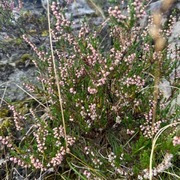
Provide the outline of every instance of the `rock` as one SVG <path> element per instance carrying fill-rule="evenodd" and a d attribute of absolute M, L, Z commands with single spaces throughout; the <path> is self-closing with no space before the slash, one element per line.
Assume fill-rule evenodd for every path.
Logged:
<path fill-rule="evenodd" d="M 167 100 L 167 98 L 168 100 L 171 95 L 172 95 L 172 91 L 170 82 L 165 79 L 163 79 L 159 85 L 160 91 L 162 92 L 163 96 L 163 98 Z"/>
<path fill-rule="evenodd" d="M 179 66 L 175 69 L 173 71 L 170 75 L 170 83 L 173 84 L 175 80 L 176 80 L 180 79 L 180 65 L 177 65 Z"/>
<path fill-rule="evenodd" d="M 35 83 L 36 79 L 35 72 L 35 68 L 30 68 L 26 71 L 15 69 L 14 72 L 10 72 L 12 73 L 8 76 L 8 81 L 7 81 L 3 83 L 2 77 L 0 80 L 0 97 L 4 96 L 3 97 L 3 98 L 8 100 L 11 101 L 23 100 L 27 95 L 23 90 L 18 87 L 19 86 L 23 88 L 23 84 L 24 80 L 27 81 L 27 80 Z"/>
<path fill-rule="evenodd" d="M 163 0 L 158 0 L 156 1 L 152 1 L 150 2 L 152 3 L 148 4 L 147 8 L 146 12 L 147 10 L 147 14 L 140 22 L 140 23 L 142 27 L 146 27 L 146 26 L 148 22 L 148 16 L 151 15 L 156 12 L 160 10 L 161 9 Z M 167 19 L 167 17 L 172 10 L 173 9 L 179 9 L 180 5 L 180 4 L 179 0 L 177 1 L 175 1 L 172 5 L 168 10 L 169 11 L 164 12 L 163 14 L 162 23 L 164 23 Z"/>
<path fill-rule="evenodd" d="M 180 59 L 180 21 L 179 21 L 177 22 L 176 22 L 172 30 L 172 33 L 168 40 L 169 41 L 168 56 L 169 57 L 173 59 L 178 58 L 176 59 Z"/>
<path fill-rule="evenodd" d="M 11 73 L 12 74 L 14 71 L 14 69 L 11 65 L 5 64 L 4 65 L 0 65 L 0 81 L 7 81 Z"/>
<path fill-rule="evenodd" d="M 4 41 L 8 36 L 7 32 L 0 32 L 0 41 Z"/>
<path fill-rule="evenodd" d="M 172 100 L 170 104 L 170 108 L 169 113 L 171 114 L 175 113 L 175 111 L 176 107 L 180 107 L 180 94 L 178 94 L 176 98 Z M 172 120 L 172 122 L 173 122 L 173 121 Z"/>
<path fill-rule="evenodd" d="M 162 0 L 158 0 L 160 1 L 152 2 L 149 6 L 148 12 L 149 11 L 151 13 L 155 12 L 159 10 L 160 10 L 160 9 L 162 5 Z"/>
<path fill-rule="evenodd" d="M 75 3 L 75 1 L 68 6 L 66 14 L 66 16 L 69 20 L 71 18 L 71 14 L 72 15 L 74 19 L 81 18 L 86 15 L 86 16 L 88 15 L 92 15 L 96 12 L 94 10 L 90 8 L 88 4 L 87 4 L 85 0 L 77 0 Z"/>

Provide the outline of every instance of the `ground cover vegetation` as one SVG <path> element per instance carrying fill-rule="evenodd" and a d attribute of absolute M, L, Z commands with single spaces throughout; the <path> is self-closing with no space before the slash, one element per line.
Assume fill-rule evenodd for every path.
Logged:
<path fill-rule="evenodd" d="M 34 51 L 33 62 L 37 69 L 37 79 L 39 83 L 33 84 L 27 80 L 24 83 L 24 87 L 20 87 L 30 97 L 26 99 L 26 111 L 21 111 L 16 102 L 8 102 L 3 98 L 4 105 L 9 107 L 8 113 L 11 117 L 1 125 L 0 138 L 1 147 L 0 156 L 6 158 L 6 163 L 0 165 L 2 178 L 12 179 L 16 176 L 29 179 L 98 179 L 178 179 L 180 175 L 179 159 L 180 137 L 179 126 L 180 122 L 178 105 L 170 103 L 179 95 L 178 75 L 176 71 L 178 64 L 178 50 L 173 51 L 174 56 L 167 55 L 169 48 L 167 39 L 171 34 L 172 27 L 176 20 L 176 9 L 172 10 L 166 21 L 162 23 L 162 16 L 170 7 L 172 1 L 164 0 L 161 10 L 151 16 L 144 10 L 148 2 L 138 1 L 128 1 L 126 14 L 120 10 L 120 4 L 113 1 L 113 6 L 109 8 L 105 22 L 99 26 L 90 27 L 85 18 L 79 31 L 75 33 L 72 27 L 73 20 L 66 19 L 64 9 L 60 7 L 54 2 L 47 6 L 47 13 L 49 46 L 35 46 L 30 40 L 31 33 L 22 33 L 18 36 Z M 167 99 L 158 86 L 163 79 L 171 81 L 172 95 Z M 1 4 L 1 10 L 12 18 L 12 11 Z M 148 25 L 141 26 L 141 21 L 147 15 Z M 13 25 L 12 21 L 9 19 L 5 22 Z M 105 28 L 106 36 L 101 34 Z M 171 73 L 175 73 L 172 81 Z"/>

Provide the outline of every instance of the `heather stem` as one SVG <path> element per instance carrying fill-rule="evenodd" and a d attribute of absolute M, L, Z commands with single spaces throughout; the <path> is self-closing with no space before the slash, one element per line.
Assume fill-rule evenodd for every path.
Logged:
<path fill-rule="evenodd" d="M 53 67 L 54 71 L 56 84 L 57 86 L 59 101 L 60 108 L 61 112 L 62 120 L 63 124 L 64 134 L 66 149 L 67 150 L 66 132 L 66 126 L 64 116 L 64 114 L 62 102 L 61 91 L 60 87 L 59 78 L 57 72 L 55 61 L 53 48 L 52 41 L 51 27 L 49 26 L 51 25 L 50 20 L 49 4 L 49 0 L 48 0 L 47 7 L 48 24 L 49 32 L 50 44 L 51 50 L 51 54 L 53 63 Z"/>
<path fill-rule="evenodd" d="M 155 70 L 154 83 L 154 87 L 153 98 L 154 96 L 153 103 L 153 114 L 152 125 L 153 127 L 156 120 L 156 116 L 157 106 L 158 98 L 159 88 L 160 78 L 161 72 L 160 74 L 161 70 L 161 59 L 157 59 L 157 61 L 155 63 Z"/>

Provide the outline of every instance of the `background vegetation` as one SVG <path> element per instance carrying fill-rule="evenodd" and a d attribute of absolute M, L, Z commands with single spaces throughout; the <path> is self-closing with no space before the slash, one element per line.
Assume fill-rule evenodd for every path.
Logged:
<path fill-rule="evenodd" d="M 26 80 L 22 89 L 30 96 L 22 102 L 8 102 L 4 98 L 4 112 L 6 117 L 1 125 L 0 138 L 1 147 L 0 156 L 6 158 L 6 163 L 2 164 L 0 168 L 5 169 L 1 174 L 2 178 L 9 178 L 18 177 L 30 179 L 135 179 L 179 179 L 179 147 L 180 142 L 179 125 L 179 105 L 172 105 L 172 101 L 176 99 L 179 93 L 179 79 L 176 73 L 171 85 L 172 93 L 168 99 L 164 96 L 164 91 L 160 90 L 159 85 L 163 79 L 169 80 L 178 65 L 178 56 L 172 59 L 168 54 L 168 43 L 167 39 L 171 34 L 172 27 L 177 18 L 175 10 L 168 17 L 165 23 L 162 23 L 162 14 L 171 7 L 165 3 L 172 1 L 164 0 L 160 11 L 151 16 L 147 16 L 149 24 L 141 26 L 142 19 L 146 16 L 145 3 L 141 1 L 128 2 L 126 13 L 120 9 L 119 4 L 114 1 L 108 11 L 105 23 L 97 27 L 92 27 L 85 21 L 78 32 L 74 32 L 71 26 L 73 22 L 65 18 L 64 9 L 57 6 L 55 2 L 47 7 L 47 24 L 43 26 L 49 38 L 49 45 L 36 47 L 30 40 L 31 34 L 23 28 L 23 33 L 16 36 L 30 46 L 34 53 L 32 60 L 37 69 L 37 77 L 38 83 L 34 84 Z M 5 8 L 1 5 L 1 11 L 9 16 L 7 28 L 13 26 L 11 19 L 13 15 L 11 9 Z M 18 19 L 19 24 L 24 17 Z M 9 110 L 5 109 L 7 104 Z M 5 20 L 2 16 L 1 21 Z M 106 35 L 101 34 L 105 31 Z"/>

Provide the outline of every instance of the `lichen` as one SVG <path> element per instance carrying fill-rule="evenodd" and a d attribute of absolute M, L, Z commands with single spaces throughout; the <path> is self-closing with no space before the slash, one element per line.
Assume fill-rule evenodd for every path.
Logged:
<path fill-rule="evenodd" d="M 48 36 L 49 34 L 50 33 L 46 30 L 42 31 L 42 32 L 41 36 L 44 37 Z"/>
<path fill-rule="evenodd" d="M 23 42 L 21 38 L 17 38 L 15 39 L 14 40 L 14 45 L 20 46 L 22 43 Z"/>
<path fill-rule="evenodd" d="M 8 129 L 12 126 L 11 117 L 9 117 L 9 109 L 7 108 L 3 108 L 1 109 L 0 110 L 0 118 L 1 116 L 0 121 L 0 135 L 3 135 L 7 133 L 7 129 Z"/>
<path fill-rule="evenodd" d="M 4 108 L 0 110 L 0 116 L 1 118 L 6 117 L 8 116 L 9 112 L 9 110 L 5 108 Z"/>
<path fill-rule="evenodd" d="M 15 64 L 17 68 L 18 67 L 24 67 L 28 66 L 31 62 L 32 57 L 31 56 L 30 54 L 23 54 L 18 61 L 17 60 Z"/>

